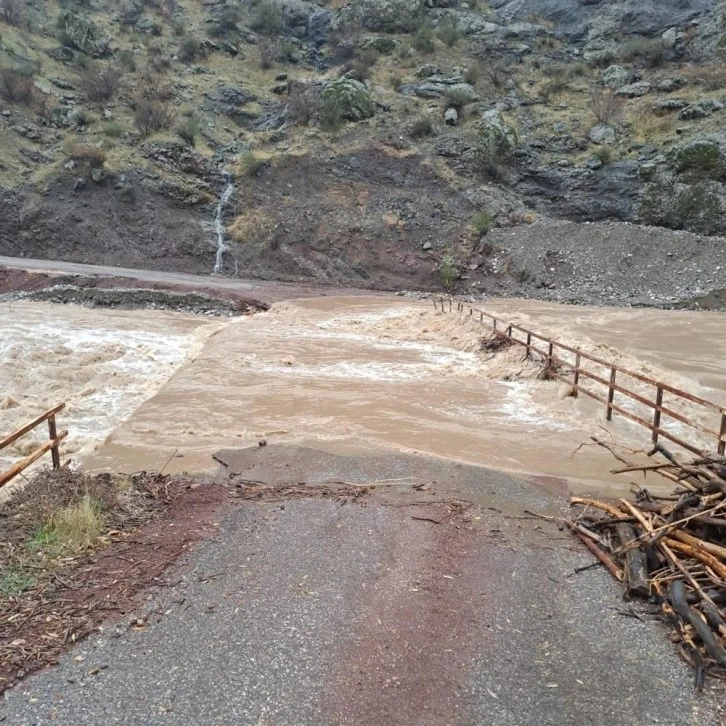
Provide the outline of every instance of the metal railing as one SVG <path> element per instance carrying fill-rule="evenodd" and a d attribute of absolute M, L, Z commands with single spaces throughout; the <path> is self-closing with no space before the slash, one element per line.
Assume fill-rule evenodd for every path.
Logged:
<path fill-rule="evenodd" d="M 31 431 L 47 420 L 50 440 L 41 446 L 5 472 L 0 472 L 0 488 L 6 484 L 49 451 L 51 452 L 53 469 L 60 468 L 60 460 L 59 443 L 69 435 L 66 430 L 57 433 L 55 415 L 66 407 L 64 402 L 48 410 L 4 438 L 0 439 L 0 451 Z"/>
<path fill-rule="evenodd" d="M 614 412 L 650 430 L 654 445 L 662 437 L 699 456 L 705 449 L 664 428 L 664 419 L 670 419 L 698 432 L 716 443 L 716 451 L 722 456 L 726 451 L 726 408 L 693 394 L 565 344 L 516 324 L 505 321 L 487 312 L 458 301 L 433 298 L 434 309 L 444 312 L 458 312 L 476 320 L 494 332 L 525 348 L 527 357 L 534 359 L 536 355 L 546 367 L 551 377 L 572 386 L 572 394 L 575 398 L 581 393 L 605 405 L 607 421 L 611 420 Z M 617 393 L 653 411 L 649 421 L 615 400 Z M 715 420 L 712 428 L 674 409 L 674 405 L 684 405 L 687 401 L 686 407 L 700 412 L 703 417 Z M 625 385 L 622 379 L 631 379 L 654 391 L 654 399 L 647 398 L 644 392 L 635 391 Z M 598 391 L 583 385 L 583 379 L 591 381 L 606 389 Z M 546 349 L 540 348 L 537 344 L 546 344 Z M 663 403 L 666 395 L 672 400 Z"/>

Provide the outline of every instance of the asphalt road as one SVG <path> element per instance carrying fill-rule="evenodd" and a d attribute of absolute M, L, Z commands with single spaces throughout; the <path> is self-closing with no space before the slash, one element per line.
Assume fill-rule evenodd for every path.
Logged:
<path fill-rule="evenodd" d="M 364 291 L 353 288 L 311 285 L 306 282 L 294 283 L 242 279 L 212 275 L 202 275 L 111 266 L 102 266 L 62 261 L 4 257 L 0 255 L 0 267 L 38 272 L 90 276 L 125 278 L 176 286 L 180 285 L 195 289 L 203 288 L 233 291 L 246 294 L 269 302 L 293 298 L 326 295 L 376 294 L 370 291 Z"/>
<path fill-rule="evenodd" d="M 202 543 L 167 573 L 170 586 L 149 591 L 136 612 L 74 647 L 60 663 L 11 690 L 0 704 L 0 718 L 11 724 L 316 724 L 485 724 L 493 726 L 704 725 L 718 722 L 706 699 L 693 696 L 691 671 L 680 661 L 661 623 L 626 616 L 619 587 L 598 567 L 574 575 L 574 567 L 592 561 L 588 553 L 552 523 L 523 514 L 523 508 L 551 514 L 564 506 L 562 497 L 497 472 L 416 456 L 345 458 L 314 451 L 270 446 L 262 449 L 222 453 L 228 472 L 273 483 L 338 480 L 361 483 L 405 477 L 408 481 L 382 484 L 355 504 L 316 498 L 269 502 L 236 501 L 223 511 L 213 540 Z M 410 482 L 427 483 L 427 491 L 413 489 Z M 147 620 L 143 628 L 129 627 L 140 617 Z"/>

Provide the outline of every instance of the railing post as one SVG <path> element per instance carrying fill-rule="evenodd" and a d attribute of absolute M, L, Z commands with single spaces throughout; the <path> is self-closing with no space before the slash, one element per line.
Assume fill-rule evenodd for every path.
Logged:
<path fill-rule="evenodd" d="M 55 443 L 51 450 L 53 468 L 56 469 L 60 468 L 60 462 L 59 449 L 57 439 L 57 433 L 55 415 L 53 414 L 48 419 L 49 437 Z"/>
<path fill-rule="evenodd" d="M 531 333 L 529 332 L 527 333 L 526 346 L 526 357 L 529 358 L 531 357 Z"/>
<path fill-rule="evenodd" d="M 483 323 L 483 318 L 484 316 L 483 312 L 480 312 L 480 323 Z"/>
<path fill-rule="evenodd" d="M 580 354 L 578 353 L 576 354 L 575 363 L 574 375 L 573 386 L 573 398 L 577 398 L 578 394 L 578 389 L 580 372 L 581 358 Z"/>
<path fill-rule="evenodd" d="M 469 316 L 470 314 L 470 318 L 473 314 L 473 308 L 470 307 L 469 309 L 470 311 Z"/>
<path fill-rule="evenodd" d="M 511 339 L 512 335 L 512 325 L 510 324 L 507 329 L 506 332 L 507 334 Z"/>
<path fill-rule="evenodd" d="M 658 442 L 661 414 L 660 407 L 662 406 L 663 394 L 663 390 L 661 386 L 657 386 L 657 389 L 653 420 L 652 441 L 654 444 Z"/>
<path fill-rule="evenodd" d="M 493 318 L 493 329 L 496 333 L 497 329 L 497 319 L 495 318 Z"/>
<path fill-rule="evenodd" d="M 452 310 L 452 301 L 450 297 L 449 302 L 449 312 L 453 311 Z"/>
<path fill-rule="evenodd" d="M 616 368 L 612 366 L 610 374 L 610 382 L 608 390 L 608 400 L 607 407 L 606 420 L 610 421 L 612 418 L 612 407 L 614 396 L 615 391 L 614 387 L 616 378 Z"/>
<path fill-rule="evenodd" d="M 726 441 L 723 440 L 726 435 L 726 413 L 722 413 L 721 419 L 719 439 L 717 451 L 718 451 L 718 454 L 723 455 L 726 453 Z"/>
<path fill-rule="evenodd" d="M 553 346 L 554 348 L 553 342 L 550 341 L 548 347 L 548 356 L 547 361 L 548 367 L 552 367 L 553 365 Z"/>

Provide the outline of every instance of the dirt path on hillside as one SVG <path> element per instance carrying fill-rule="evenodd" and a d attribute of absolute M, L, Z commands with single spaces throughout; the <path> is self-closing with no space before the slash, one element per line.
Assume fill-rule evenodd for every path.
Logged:
<path fill-rule="evenodd" d="M 38 290 L 56 284 L 76 284 L 82 286 L 113 287 L 151 287 L 174 291 L 196 291 L 227 299 L 257 301 L 271 303 L 294 298 L 315 297 L 330 295 L 370 295 L 381 294 L 374 291 L 346 287 L 263 281 L 208 275 L 202 275 L 55 261 L 0 257 L 0 293 L 22 290 Z"/>
<path fill-rule="evenodd" d="M 411 455 L 351 458 L 282 446 L 222 452 L 231 500 L 215 517 L 207 537 L 166 573 L 165 586 L 153 588 L 134 611 L 73 648 L 58 665 L 10 690 L 0 706 L 0 718 L 14 724 L 52 723 L 245 724 L 492 724 L 498 726 L 693 724 L 717 724 L 716 691 L 695 697 L 690 670 L 680 662 L 661 625 L 650 618 L 623 617 L 618 587 L 598 568 L 575 574 L 573 567 L 591 562 L 588 553 L 552 524 L 525 513 L 524 508 L 553 515 L 563 508 L 563 500 L 533 486 L 492 471 Z M 307 487 L 339 481 L 370 488 L 358 497 L 250 496 L 250 479 L 276 485 L 298 483 L 303 472 Z"/>

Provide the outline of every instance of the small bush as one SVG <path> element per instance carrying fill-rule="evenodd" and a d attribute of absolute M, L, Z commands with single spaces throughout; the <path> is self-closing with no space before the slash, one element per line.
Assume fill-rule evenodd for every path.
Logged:
<path fill-rule="evenodd" d="M 306 126 L 318 111 L 320 106 L 320 101 L 319 96 L 311 91 L 301 88 L 296 88 L 290 95 L 288 106 L 288 112 L 295 123 L 301 126 Z"/>
<path fill-rule="evenodd" d="M 504 88 L 509 79 L 509 75 L 504 67 L 496 64 L 487 69 L 487 75 L 493 88 L 500 91 Z"/>
<path fill-rule="evenodd" d="M 96 102 L 109 101 L 116 95 L 120 87 L 123 72 L 109 65 L 103 66 L 96 64 L 89 66 L 80 73 L 79 72 L 78 83 L 79 87 L 85 96 L 87 100 Z"/>
<path fill-rule="evenodd" d="M 451 255 L 445 255 L 442 259 L 439 265 L 439 277 L 445 289 L 450 290 L 458 276 L 458 272 L 455 260 Z"/>
<path fill-rule="evenodd" d="M 29 104 L 33 100 L 34 94 L 34 86 L 33 69 L 22 67 L 17 68 L 3 68 L 0 72 L 0 96 L 5 100 L 9 102 Z"/>
<path fill-rule="evenodd" d="M 281 9 L 277 3 L 271 0 L 263 0 L 257 7 L 254 14 L 251 25 L 252 29 L 264 34 L 271 35 L 276 35 L 281 32 L 283 25 L 283 18 Z"/>
<path fill-rule="evenodd" d="M 610 164 L 613 160 L 613 154 L 612 149 L 606 146 L 602 146 L 593 151 L 593 156 L 599 160 L 603 166 Z"/>
<path fill-rule="evenodd" d="M 255 155 L 254 151 L 246 151 L 241 156 L 237 166 L 238 176 L 241 176 L 249 178 L 259 176 L 260 172 L 265 168 L 266 162 Z"/>
<path fill-rule="evenodd" d="M 597 121 L 604 124 L 608 124 L 619 119 L 622 115 L 623 105 L 622 99 L 616 95 L 614 89 L 602 89 L 591 92 L 590 101 L 590 108 Z"/>
<path fill-rule="evenodd" d="M 485 177 L 495 182 L 504 183 L 507 181 L 506 163 L 506 157 L 496 143 L 490 140 L 490 143 L 479 145 L 475 152 L 475 161 L 478 168 Z"/>
<path fill-rule="evenodd" d="M 473 86 L 480 80 L 482 74 L 481 67 L 477 64 L 471 64 L 465 71 L 463 75 L 463 80 Z"/>
<path fill-rule="evenodd" d="M 606 68 L 612 65 L 617 59 L 616 53 L 613 50 L 609 49 L 594 53 L 588 57 L 587 62 L 590 67 L 595 68 Z"/>
<path fill-rule="evenodd" d="M 279 44 L 274 40 L 263 38 L 258 42 L 259 64 L 260 69 L 264 70 L 268 70 L 272 67 L 279 56 L 280 51 Z"/>
<path fill-rule="evenodd" d="M 437 29 L 436 34 L 440 41 L 450 48 L 457 44 L 462 36 L 461 32 L 455 24 L 449 21 L 441 24 Z"/>
<path fill-rule="evenodd" d="M 332 131 L 338 131 L 342 126 L 345 119 L 345 110 L 338 96 L 332 94 L 323 98 L 320 114 L 320 121 L 321 125 L 325 130 Z"/>
<path fill-rule="evenodd" d="M 119 57 L 119 61 L 122 66 L 126 70 L 130 72 L 135 72 L 137 69 L 137 65 L 135 56 L 133 52 L 129 49 L 125 49 L 120 52 Z"/>
<path fill-rule="evenodd" d="M 494 219 L 492 214 L 488 212 L 479 212 L 473 215 L 471 222 L 476 234 L 481 237 L 486 235 L 491 230 L 493 226 Z"/>
<path fill-rule="evenodd" d="M 370 48 L 361 52 L 355 59 L 351 67 L 359 81 L 363 81 L 369 78 L 371 74 L 371 70 L 378 60 L 378 54 L 374 49 Z"/>
<path fill-rule="evenodd" d="M 195 145 L 197 136 L 199 135 L 201 128 L 199 121 L 195 116 L 189 116 L 182 121 L 176 128 L 176 133 L 183 141 L 191 146 Z"/>
<path fill-rule="evenodd" d="M 188 36 L 182 39 L 177 55 L 180 61 L 185 63 L 189 63 L 202 56 L 202 45 L 200 39 L 195 36 Z"/>
<path fill-rule="evenodd" d="M 22 24 L 24 17 L 24 12 L 25 8 L 22 0 L 0 0 L 0 18 L 9 25 L 14 26 L 18 26 Z"/>
<path fill-rule="evenodd" d="M 587 66 L 583 63 L 579 62 L 571 65 L 568 69 L 569 73 L 571 77 L 581 77 L 585 76 L 587 71 Z"/>
<path fill-rule="evenodd" d="M 85 166 L 91 169 L 103 167 L 107 157 L 106 152 L 99 147 L 87 144 L 70 141 L 64 145 L 64 149 L 68 157 L 80 165 Z"/>
<path fill-rule="evenodd" d="M 413 39 L 412 44 L 415 49 L 421 53 L 428 54 L 434 52 L 434 33 L 432 27 L 426 24 L 422 24 L 418 29 Z"/>
<path fill-rule="evenodd" d="M 103 124 L 102 130 L 104 135 L 111 138 L 116 138 L 120 137 L 123 133 L 125 129 L 124 125 L 120 121 L 116 120 L 110 120 Z"/>
<path fill-rule="evenodd" d="M 87 109 L 81 108 L 77 108 L 71 115 L 71 119 L 74 125 L 78 128 L 83 128 L 89 126 L 94 122 L 95 118 Z"/>
<path fill-rule="evenodd" d="M 408 134 L 411 138 L 418 139 L 433 135 L 434 129 L 431 119 L 427 116 L 421 116 L 414 120 L 409 129 Z"/>
<path fill-rule="evenodd" d="M 629 41 L 623 45 L 620 56 L 622 60 L 628 62 L 641 61 L 647 66 L 653 68 L 661 66 L 665 62 L 666 54 L 661 38 L 638 38 Z"/>
<path fill-rule="evenodd" d="M 238 23 L 240 19 L 240 13 L 238 8 L 234 6 L 228 6 L 223 8 L 217 17 L 216 21 L 208 28 L 208 34 L 212 37 L 228 37 L 238 32 Z"/>
<path fill-rule="evenodd" d="M 553 95 L 557 95 L 561 93 L 568 87 L 569 75 L 568 71 L 565 67 L 557 65 L 550 65 L 544 70 L 549 79 L 542 90 L 542 95 L 548 98 Z"/>
<path fill-rule="evenodd" d="M 411 58 L 413 53 L 413 48 L 405 43 L 400 43 L 402 44 L 397 45 L 395 52 L 395 57 L 401 60 L 406 60 Z"/>
<path fill-rule="evenodd" d="M 136 126 L 142 135 L 146 136 L 153 132 L 170 128 L 174 122 L 174 114 L 170 107 L 167 103 L 160 101 L 144 99 L 140 99 L 136 104 L 134 116 L 134 121 Z"/>

